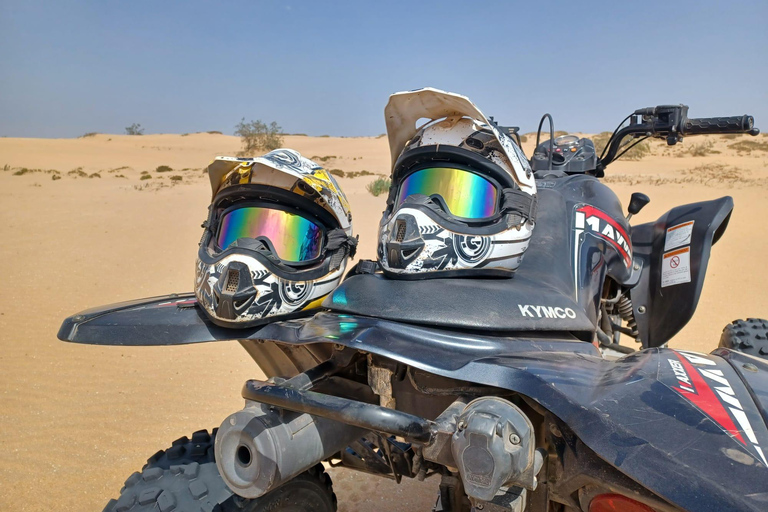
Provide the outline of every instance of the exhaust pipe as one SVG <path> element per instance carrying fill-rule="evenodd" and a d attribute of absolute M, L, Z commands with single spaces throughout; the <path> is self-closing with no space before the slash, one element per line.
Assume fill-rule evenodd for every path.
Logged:
<path fill-rule="evenodd" d="M 220 473 L 226 484 L 237 494 L 245 498 L 257 498 L 276 488 L 290 479 L 340 451 L 365 433 L 361 429 L 322 417 L 286 410 L 279 410 L 264 404 L 248 401 L 244 409 L 233 414 L 226 418 L 219 429 L 215 443 L 216 462 Z"/>

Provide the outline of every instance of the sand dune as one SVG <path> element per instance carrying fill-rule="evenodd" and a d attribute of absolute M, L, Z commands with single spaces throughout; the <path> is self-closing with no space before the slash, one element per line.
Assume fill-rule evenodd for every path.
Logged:
<path fill-rule="evenodd" d="M 0 432 L 4 441 L 0 457 L 0 510 L 100 510 L 147 457 L 176 438 L 202 428 L 215 428 L 227 414 L 243 406 L 238 394 L 244 379 L 262 376 L 258 368 L 235 342 L 179 347 L 129 348 L 70 345 L 55 340 L 62 318 L 87 307 L 134 298 L 191 290 L 194 260 L 209 197 L 208 181 L 202 170 L 216 154 L 234 154 L 240 147 L 236 137 L 212 134 L 126 136 L 101 134 L 81 139 L 0 139 L 0 256 L 2 263 L 0 305 Z M 674 149 L 654 143 L 651 155 L 638 162 L 620 162 L 610 167 L 608 179 L 625 205 L 632 191 L 647 192 L 652 202 L 633 221 L 650 222 L 675 205 L 732 194 L 737 204 L 728 230 L 714 250 L 698 313 L 670 345 L 707 352 L 716 346 L 722 326 L 740 316 L 768 317 L 768 274 L 764 269 L 765 240 L 762 220 L 768 217 L 768 151 L 732 146 L 746 140 L 768 144 L 768 137 L 692 138 Z M 323 157 L 327 168 L 388 174 L 389 159 L 386 138 L 339 138 L 288 136 L 284 143 L 310 157 Z M 334 469 L 341 510 L 368 510 L 396 495 L 410 510 L 430 510 L 437 481 L 394 483 Z M 374 198 L 364 189 L 373 176 L 339 179 L 353 206 L 355 231 L 361 235 L 360 258 L 374 258 L 376 225 L 384 204 L 384 196 Z M 690 149 L 693 144 L 706 144 L 696 157 Z M 524 146 L 529 155 L 534 142 L 530 139 Z M 171 171 L 157 172 L 158 166 L 169 166 Z"/>

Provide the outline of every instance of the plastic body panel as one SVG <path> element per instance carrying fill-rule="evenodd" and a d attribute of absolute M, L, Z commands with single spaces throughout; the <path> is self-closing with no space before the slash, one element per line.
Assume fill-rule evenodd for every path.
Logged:
<path fill-rule="evenodd" d="M 733 199 L 727 196 L 716 200 L 694 203 L 673 208 L 655 222 L 634 226 L 632 235 L 635 257 L 643 268 L 639 282 L 630 292 L 639 334 L 644 347 L 655 347 L 663 345 L 682 329 L 692 317 L 696 309 L 703 285 L 712 245 L 717 241 L 726 228 L 733 208 Z M 665 251 L 665 242 L 668 228 L 682 225 L 693 221 L 690 242 L 665 252 L 670 253 L 686 247 L 690 247 L 690 282 L 662 286 L 662 268 Z"/>
<path fill-rule="evenodd" d="M 321 313 L 312 319 L 275 323 L 264 327 L 258 334 L 260 338 L 295 345 L 322 342 L 331 342 L 393 359 L 433 374 L 458 380 L 504 388 L 528 396 L 568 425 L 581 440 L 601 458 L 651 491 L 686 510 L 740 510 L 763 511 L 768 497 L 768 470 L 755 453 L 753 444 L 742 434 L 743 443 L 725 431 L 701 409 L 677 390 L 680 384 L 672 364 L 684 360 L 684 353 L 669 349 L 648 349 L 625 357 L 615 362 L 603 360 L 591 344 L 529 338 L 508 339 L 468 336 L 362 317 Z M 686 363 L 690 372 L 702 380 L 703 370 L 712 371 L 725 380 L 749 419 L 752 431 L 760 446 L 768 446 L 768 430 L 752 398 L 757 392 L 746 387 L 740 375 L 724 357 L 731 358 L 730 351 L 720 348 L 713 356 L 694 355 L 701 364 Z M 709 390 L 723 383 L 708 380 Z M 763 377 L 768 369 L 763 365 L 757 369 Z"/>
<path fill-rule="evenodd" d="M 199 306 L 193 293 L 184 293 L 131 301 L 98 307 L 81 312 L 64 320 L 58 334 L 60 340 L 86 344 L 140 346 L 175 345 L 238 339 L 258 330 L 258 327 L 249 329 L 228 329 L 217 326 L 210 321 Z"/>

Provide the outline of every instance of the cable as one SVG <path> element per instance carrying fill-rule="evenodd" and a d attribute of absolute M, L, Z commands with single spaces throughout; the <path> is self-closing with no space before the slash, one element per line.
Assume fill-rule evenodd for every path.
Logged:
<path fill-rule="evenodd" d="M 549 141 L 550 143 L 548 165 L 548 170 L 552 170 L 554 136 L 554 129 L 552 116 L 548 113 L 545 113 L 542 117 L 538 126 L 537 133 L 536 146 L 534 147 L 538 148 L 540 140 L 541 129 L 543 124 L 544 120 L 548 118 L 549 122 L 550 130 L 550 137 Z"/>
<path fill-rule="evenodd" d="M 610 146 L 612 141 L 616 134 L 620 129 L 623 124 L 630 118 L 635 114 L 634 113 L 624 118 L 621 122 L 616 128 L 613 132 L 611 136 L 608 140 L 600 156 L 600 160 L 602 160 L 607 150 Z"/>
<path fill-rule="evenodd" d="M 632 144 L 623 151 L 613 159 L 614 162 L 620 158 L 621 156 L 634 147 L 634 146 L 647 139 L 650 136 L 646 136 L 641 138 Z"/>

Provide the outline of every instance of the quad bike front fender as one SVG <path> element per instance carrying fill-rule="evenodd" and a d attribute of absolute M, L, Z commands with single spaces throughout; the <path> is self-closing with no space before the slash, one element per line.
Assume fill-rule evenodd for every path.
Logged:
<path fill-rule="evenodd" d="M 638 333 L 644 347 L 659 347 L 666 343 L 688 323 L 696 309 L 703 285 L 712 246 L 720 239 L 727 227 L 733 208 L 733 199 L 728 196 L 719 199 L 689 204 L 674 208 L 654 222 L 633 226 L 631 235 L 635 263 L 643 267 L 638 283 L 630 291 Z"/>

